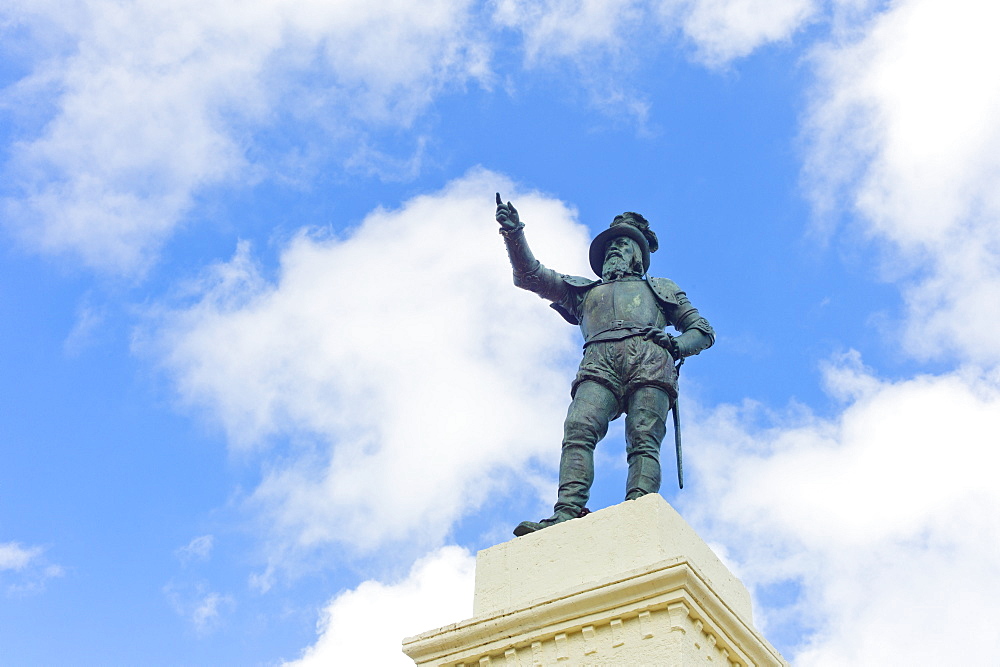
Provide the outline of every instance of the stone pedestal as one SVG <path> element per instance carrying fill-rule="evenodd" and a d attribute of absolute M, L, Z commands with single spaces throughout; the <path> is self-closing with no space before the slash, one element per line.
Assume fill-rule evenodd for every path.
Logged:
<path fill-rule="evenodd" d="M 670 666 L 705 665 L 786 665 L 776 650 L 753 628 L 749 592 L 661 496 L 649 495 L 484 550 L 478 553 L 473 618 L 408 638 L 403 643 L 403 651 L 418 664 L 456 667 L 577 665 Z"/>

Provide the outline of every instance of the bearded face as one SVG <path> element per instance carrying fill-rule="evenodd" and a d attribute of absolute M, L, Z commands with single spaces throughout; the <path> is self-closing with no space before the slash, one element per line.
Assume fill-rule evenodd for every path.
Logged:
<path fill-rule="evenodd" d="M 642 254 L 637 242 L 626 236 L 618 236 L 609 243 L 606 249 L 604 263 L 602 269 L 602 277 L 605 281 L 619 279 L 626 276 L 641 276 L 643 272 Z"/>

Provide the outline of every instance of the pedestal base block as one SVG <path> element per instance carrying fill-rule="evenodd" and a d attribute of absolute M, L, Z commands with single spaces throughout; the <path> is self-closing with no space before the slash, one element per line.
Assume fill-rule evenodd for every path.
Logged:
<path fill-rule="evenodd" d="M 659 495 L 648 495 L 482 551 L 478 554 L 473 618 L 404 640 L 403 651 L 418 664 L 454 667 L 581 665 L 673 666 L 702 665 L 786 665 L 780 655 L 752 626 L 749 593 L 687 524 Z"/>

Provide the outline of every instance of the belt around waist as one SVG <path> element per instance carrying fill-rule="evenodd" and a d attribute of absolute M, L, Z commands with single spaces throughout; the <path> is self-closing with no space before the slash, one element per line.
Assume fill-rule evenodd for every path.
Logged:
<path fill-rule="evenodd" d="M 606 334 L 619 331 L 625 334 L 624 338 L 630 335 L 635 335 L 654 326 L 649 323 L 642 323 L 633 321 L 619 320 L 614 320 L 606 327 L 589 335 L 585 341 L 584 346 L 595 341 L 600 337 Z M 614 339 L 608 336 L 608 340 Z"/>

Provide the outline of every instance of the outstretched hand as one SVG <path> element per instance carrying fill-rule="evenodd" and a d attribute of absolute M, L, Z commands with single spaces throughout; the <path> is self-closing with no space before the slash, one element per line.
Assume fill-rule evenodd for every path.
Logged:
<path fill-rule="evenodd" d="M 510 231 L 516 229 L 520 224 L 518 213 L 510 201 L 504 204 L 498 191 L 496 194 L 496 202 L 497 206 L 496 213 L 496 220 L 501 226 L 503 230 Z"/>

